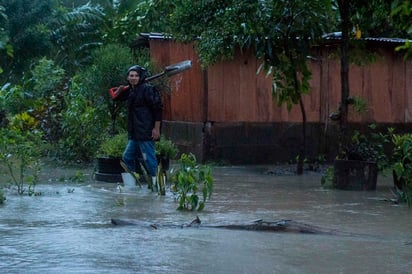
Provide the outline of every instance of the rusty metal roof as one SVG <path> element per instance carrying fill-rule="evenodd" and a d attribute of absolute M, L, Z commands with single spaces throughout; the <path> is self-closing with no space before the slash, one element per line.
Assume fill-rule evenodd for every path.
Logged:
<path fill-rule="evenodd" d="M 171 39 L 172 37 L 171 35 L 167 35 L 163 33 L 158 33 L 152 32 L 150 33 L 140 33 L 140 36 L 145 38 L 148 39 Z"/>
<path fill-rule="evenodd" d="M 402 44 L 406 43 L 407 41 L 412 42 L 412 40 L 400 38 L 396 38 L 374 37 L 363 37 L 359 40 L 374 42 L 381 43 Z M 147 39 L 172 39 L 172 35 L 167 35 L 163 33 L 158 33 L 152 32 L 150 33 L 140 33 L 140 36 Z M 341 39 L 341 32 L 331 32 L 333 33 L 329 33 L 322 36 L 326 41 L 340 41 Z"/>
<path fill-rule="evenodd" d="M 407 42 L 407 41 L 412 42 L 412 40 L 400 38 L 394 38 L 376 37 L 363 37 L 359 40 L 375 42 L 388 43 L 403 44 Z M 341 32 L 331 32 L 333 33 L 329 33 L 322 36 L 325 40 L 330 41 L 334 41 L 334 40 L 338 41 L 341 40 Z"/>

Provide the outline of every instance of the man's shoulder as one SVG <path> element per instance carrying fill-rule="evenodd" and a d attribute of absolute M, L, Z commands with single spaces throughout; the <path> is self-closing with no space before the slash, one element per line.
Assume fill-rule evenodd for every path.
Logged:
<path fill-rule="evenodd" d="M 145 90 L 152 90 L 154 88 L 152 84 L 148 83 L 144 82 L 146 83 L 141 83 L 138 87 Z"/>
<path fill-rule="evenodd" d="M 153 85 L 149 82 L 144 82 L 140 84 L 141 86 L 148 87 L 153 87 Z"/>

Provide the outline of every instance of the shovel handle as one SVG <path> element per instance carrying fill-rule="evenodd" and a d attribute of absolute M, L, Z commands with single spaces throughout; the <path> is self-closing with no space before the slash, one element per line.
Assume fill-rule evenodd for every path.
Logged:
<path fill-rule="evenodd" d="M 174 64 L 170 65 L 165 67 L 163 72 L 162 72 L 146 78 L 146 82 L 156 79 L 163 76 L 167 76 L 169 77 L 189 69 L 192 67 L 192 63 L 191 60 L 187 60 Z"/>

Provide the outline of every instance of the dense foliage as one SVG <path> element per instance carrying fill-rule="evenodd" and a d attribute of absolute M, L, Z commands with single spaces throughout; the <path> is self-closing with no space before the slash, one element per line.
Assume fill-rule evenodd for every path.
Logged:
<path fill-rule="evenodd" d="M 20 0 L 13 1 L 2 1 L 0 5 L 4 7 L 4 13 L 7 17 L 5 24 L 5 32 L 9 37 L 9 42 L 12 47 L 14 52 L 13 57 L 1 54 L 0 57 L 0 63 L 4 64 L 5 74 L 8 78 L 14 75 L 19 75 L 28 70 L 34 59 L 49 55 L 52 45 L 50 37 L 51 31 L 51 27 L 53 20 L 53 0 L 34 1 Z"/>

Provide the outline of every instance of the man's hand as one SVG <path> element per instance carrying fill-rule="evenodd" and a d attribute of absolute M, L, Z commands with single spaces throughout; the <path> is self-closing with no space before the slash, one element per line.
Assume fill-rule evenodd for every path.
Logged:
<path fill-rule="evenodd" d="M 115 92 L 115 94 L 116 96 L 121 93 L 122 90 L 123 92 L 124 86 L 122 85 L 121 84 Z"/>
<path fill-rule="evenodd" d="M 155 125 L 152 131 L 152 138 L 153 140 L 157 140 L 160 139 L 160 126 L 161 122 L 159 121 L 155 121 Z"/>
<path fill-rule="evenodd" d="M 128 88 L 128 86 L 126 86 L 120 85 L 119 87 L 115 87 L 111 88 L 110 89 L 109 91 L 112 98 L 112 99 L 116 99 L 122 92 Z"/>
<path fill-rule="evenodd" d="M 152 133 L 152 139 L 154 140 L 158 140 L 160 138 L 160 134 L 159 130 L 158 130 L 155 128 L 153 128 Z"/>

